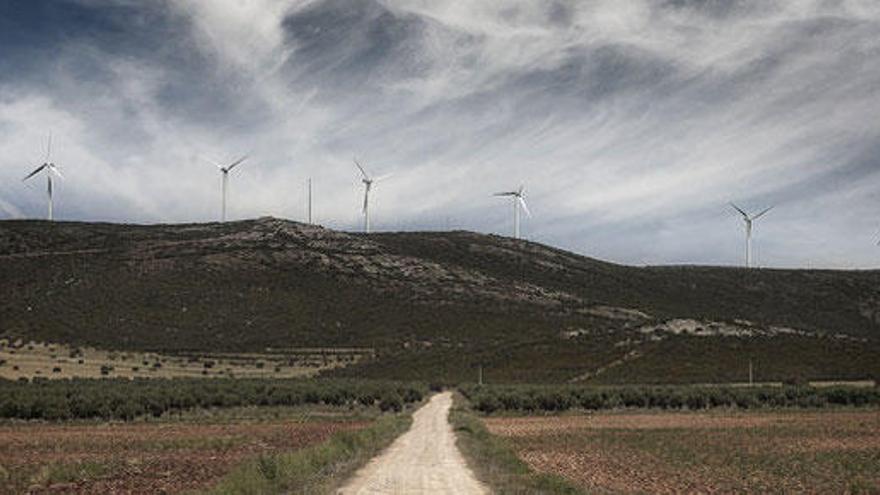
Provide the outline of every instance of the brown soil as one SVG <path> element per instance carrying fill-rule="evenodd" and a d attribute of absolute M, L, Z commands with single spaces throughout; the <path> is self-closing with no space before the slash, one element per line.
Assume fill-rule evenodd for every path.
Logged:
<path fill-rule="evenodd" d="M 519 456 L 534 470 L 563 476 L 590 491 L 624 493 L 716 493 L 749 492 L 834 493 L 880 490 L 880 411 L 870 411 L 708 413 L 602 413 L 589 416 L 562 416 L 489 418 L 484 421 L 492 433 L 508 438 Z"/>
<path fill-rule="evenodd" d="M 300 423 L 274 420 L 269 422 L 207 425 L 176 423 L 148 424 L 55 425 L 31 424 L 0 426 L 0 466 L 15 477 L 15 473 L 32 473 L 23 486 L 6 487 L 10 494 L 26 488 L 32 493 L 174 493 L 210 486 L 238 463 L 261 454 L 269 454 L 293 450 L 321 442 L 337 431 L 363 428 L 368 422 L 314 421 Z M 109 466 L 108 472 L 93 479 L 51 484 L 39 472 L 51 464 L 75 464 L 84 462 L 96 462 Z"/>

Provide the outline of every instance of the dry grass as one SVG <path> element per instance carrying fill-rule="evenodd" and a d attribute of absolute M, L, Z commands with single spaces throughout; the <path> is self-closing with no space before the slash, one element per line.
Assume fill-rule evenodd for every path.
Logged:
<path fill-rule="evenodd" d="M 167 378 L 182 377 L 191 378 L 229 376 L 245 378 L 294 378 L 311 376 L 321 371 L 351 364 L 372 353 L 371 349 L 292 349 L 272 350 L 266 353 L 219 353 L 184 355 L 170 355 L 157 353 L 112 351 L 83 347 L 72 347 L 55 343 L 29 342 L 0 340 L 0 378 L 11 379 L 42 377 L 51 379 L 116 377 L 127 378 Z M 107 373 L 102 373 L 102 366 Z"/>
<path fill-rule="evenodd" d="M 880 410 L 863 411 L 650 413 L 626 414 L 604 413 L 586 416 L 555 416 L 516 418 L 490 418 L 483 420 L 491 432 L 509 440 L 520 457 L 535 471 L 560 475 L 591 491 L 622 493 L 691 493 L 770 492 L 826 493 L 880 493 Z"/>

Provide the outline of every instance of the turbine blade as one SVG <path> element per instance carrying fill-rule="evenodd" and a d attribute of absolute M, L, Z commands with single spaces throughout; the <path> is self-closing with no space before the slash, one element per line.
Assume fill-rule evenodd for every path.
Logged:
<path fill-rule="evenodd" d="M 762 211 L 753 217 L 752 216 L 752 220 L 758 219 L 759 218 L 768 212 L 776 206 L 774 205 L 775 206 L 771 206 Z"/>
<path fill-rule="evenodd" d="M 44 163 L 48 163 L 51 152 L 52 136 L 51 131 L 48 136 L 47 149 L 46 158 L 44 159 Z"/>
<path fill-rule="evenodd" d="M 203 156 L 199 156 L 200 159 L 215 166 L 216 167 L 220 170 L 223 170 L 223 166 L 221 165 L 217 162 L 211 159 L 207 158 Z"/>
<path fill-rule="evenodd" d="M 524 190 L 524 185 L 520 185 L 519 189 L 517 191 L 517 195 L 521 196 L 523 194 Z"/>
<path fill-rule="evenodd" d="M 64 177 L 61 173 L 59 169 L 53 164 L 49 164 L 48 167 L 48 171 L 49 173 L 53 173 L 59 177 L 59 178 L 64 179 Z"/>
<path fill-rule="evenodd" d="M 370 178 L 356 158 L 353 159 L 355 164 L 363 175 L 364 179 L 369 180 L 370 180 Z"/>
<path fill-rule="evenodd" d="M 518 194 L 515 192 L 497 192 L 499 193 L 494 193 L 493 196 L 514 196 Z"/>
<path fill-rule="evenodd" d="M 521 195 L 516 195 L 516 199 L 520 204 L 524 211 L 528 217 L 531 217 L 531 214 L 528 208 L 524 199 Z"/>
<path fill-rule="evenodd" d="M 373 179 L 373 182 L 379 182 L 387 179 L 393 176 L 395 174 L 391 173 L 387 173 L 389 174 L 385 174 L 377 178 Z"/>
<path fill-rule="evenodd" d="M 47 164 L 43 164 L 37 168 L 21 180 L 25 181 L 32 177 L 47 167 Z"/>
<path fill-rule="evenodd" d="M 248 157 L 248 155 L 245 155 L 240 158 L 228 166 L 226 168 L 227 171 L 231 171 L 232 169 L 240 164 L 245 161 Z"/>
<path fill-rule="evenodd" d="M 362 212 L 365 213 L 367 212 L 368 202 L 369 187 L 366 187 L 364 193 L 364 199 L 363 203 Z"/>
<path fill-rule="evenodd" d="M 742 209 L 732 202 L 729 202 L 730 206 L 737 210 L 743 217 L 747 219 L 749 218 L 746 212 Z"/>

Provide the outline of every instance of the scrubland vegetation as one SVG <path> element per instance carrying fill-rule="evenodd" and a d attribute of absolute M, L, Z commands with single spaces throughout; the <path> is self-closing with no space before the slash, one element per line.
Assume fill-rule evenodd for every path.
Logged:
<path fill-rule="evenodd" d="M 256 378 L 294 378 L 314 375 L 321 371 L 351 364 L 372 356 L 373 350 L 362 348 L 299 348 L 269 349 L 259 353 L 242 353 L 194 352 L 170 354 L 147 352 L 105 350 L 87 347 L 74 347 L 57 343 L 0 339 L 0 379 L 39 378 L 55 379 L 112 377 L 118 378 L 186 378 L 221 377 Z"/>
<path fill-rule="evenodd" d="M 761 381 L 780 381 L 797 375 L 809 380 L 874 378 L 880 374 L 878 326 L 880 319 L 880 271 L 770 270 L 717 267 L 636 267 L 611 264 L 531 242 L 465 232 L 352 234 L 271 218 L 235 222 L 145 226 L 66 222 L 0 221 L 0 277 L 8 295 L 0 300 L 0 339 L 63 343 L 72 346 L 179 355 L 186 353 L 262 353 L 275 346 L 375 349 L 375 353 L 339 361 L 335 376 L 460 381 L 476 379 L 476 366 L 482 364 L 490 382 L 564 382 L 583 376 L 588 383 L 720 383 L 746 380 L 748 360 L 754 358 Z M 705 324 L 734 324 L 756 329 L 761 336 L 698 337 L 641 330 L 683 317 Z M 92 363 L 87 370 L 74 370 L 79 363 L 46 362 L 42 376 L 68 376 L 86 371 L 100 374 L 100 364 L 114 367 L 106 376 L 163 374 L 172 361 L 157 369 L 150 363 Z M 263 368 L 245 365 L 239 372 L 265 374 L 294 372 L 289 365 L 264 361 Z M 188 366 L 181 372 L 216 374 L 231 366 L 207 369 Z M 682 357 L 676 366 L 669 366 L 668 355 Z"/>

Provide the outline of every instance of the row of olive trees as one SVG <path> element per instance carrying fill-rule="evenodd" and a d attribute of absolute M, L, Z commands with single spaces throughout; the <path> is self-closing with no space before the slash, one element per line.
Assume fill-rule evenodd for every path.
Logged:
<path fill-rule="evenodd" d="M 693 410 L 721 407 L 725 408 L 800 407 L 857 406 L 880 405 L 880 389 L 860 387 L 838 387 L 818 388 L 806 386 L 792 387 L 669 386 L 634 386 L 596 387 L 565 385 L 526 385 L 492 386 L 468 385 L 459 388 L 472 403 L 475 409 L 487 413 L 499 411 L 563 411 L 571 409 L 593 410 L 623 408 L 685 409 Z"/>
<path fill-rule="evenodd" d="M 44 380 L 29 382 L 0 380 L 0 417 L 7 418 L 58 420 L 78 418 L 132 419 L 141 416 L 159 416 L 168 411 L 178 411 L 199 408 L 216 408 L 240 406 L 352 405 L 377 406 L 384 410 L 401 410 L 405 405 L 420 401 L 428 389 L 423 384 L 387 381 L 342 380 L 204 379 L 148 379 L 137 380 L 115 379 L 73 379 L 69 380 Z"/>

